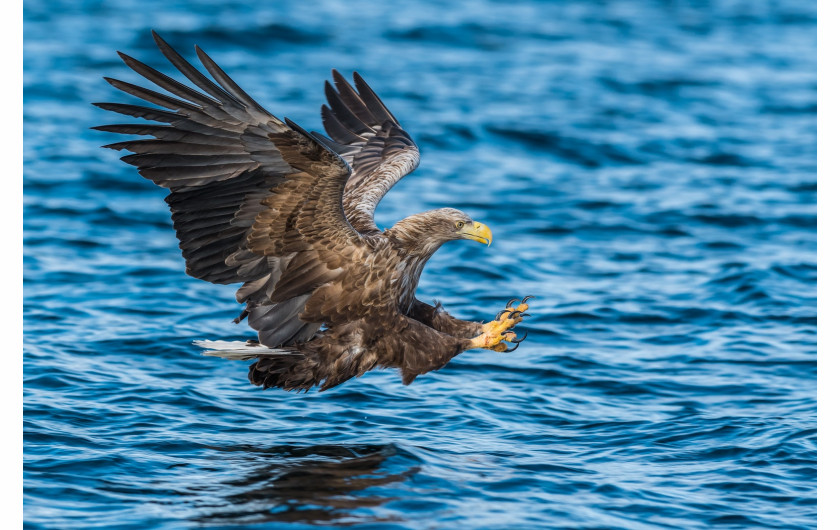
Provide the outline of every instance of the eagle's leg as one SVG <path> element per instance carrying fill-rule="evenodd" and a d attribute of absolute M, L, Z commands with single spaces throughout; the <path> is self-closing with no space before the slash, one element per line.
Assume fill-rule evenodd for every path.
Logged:
<path fill-rule="evenodd" d="M 503 341 L 511 342 L 518 345 L 524 338 L 517 340 L 517 335 L 511 330 L 515 325 L 521 322 L 524 316 L 528 316 L 525 312 L 529 307 L 527 303 L 528 296 L 514 308 L 513 304 L 515 299 L 509 302 L 506 308 L 497 315 L 496 319 L 483 325 L 481 334 L 473 338 L 471 342 L 473 348 L 479 348 L 488 349 L 501 352 L 512 351 Z"/>
<path fill-rule="evenodd" d="M 440 332 L 457 338 L 470 339 L 483 332 L 482 328 L 483 324 L 480 322 L 467 321 L 458 319 L 446 312 L 440 304 L 430 305 L 416 299 L 406 315 Z"/>

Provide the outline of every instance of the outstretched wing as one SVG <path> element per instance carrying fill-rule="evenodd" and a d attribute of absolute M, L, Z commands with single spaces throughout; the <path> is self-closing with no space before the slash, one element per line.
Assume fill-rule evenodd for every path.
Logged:
<path fill-rule="evenodd" d="M 338 154 L 288 119 L 284 122 L 271 115 L 234 83 L 203 51 L 196 47 L 198 58 L 216 82 L 209 80 L 153 32 L 156 43 L 169 61 L 201 91 L 195 90 L 120 52 L 120 56 L 128 66 L 163 90 L 158 92 L 118 80 L 106 78 L 114 87 L 158 107 L 111 103 L 95 103 L 103 109 L 160 123 L 119 124 L 94 127 L 99 130 L 154 137 L 111 144 L 107 147 L 134 152 L 121 159 L 138 168 L 141 175 L 170 190 L 167 199 L 189 275 L 217 284 L 244 283 L 237 293 L 237 301 L 245 302 L 249 325 L 259 331 L 260 343 L 273 348 L 309 338 L 320 328 L 320 322 L 304 322 L 298 317 L 315 289 L 340 277 L 342 264 L 355 252 L 365 252 L 365 239 L 349 224 L 342 210 L 341 200 L 350 169 Z"/>
<path fill-rule="evenodd" d="M 346 160 L 352 166 L 352 174 L 346 186 L 343 204 L 348 221 L 361 233 L 379 232 L 373 220 L 375 208 L 382 198 L 399 180 L 417 167 L 420 155 L 417 146 L 411 138 L 400 126 L 396 119 L 357 72 L 352 73 L 356 89 L 336 71 L 332 71 L 335 87 L 327 81 L 324 86 L 328 105 L 322 105 L 322 118 L 324 127 L 330 139 L 315 133 L 322 141 Z"/>

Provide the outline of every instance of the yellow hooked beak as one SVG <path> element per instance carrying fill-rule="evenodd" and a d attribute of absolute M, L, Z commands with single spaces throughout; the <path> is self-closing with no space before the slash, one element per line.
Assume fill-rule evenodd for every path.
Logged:
<path fill-rule="evenodd" d="M 457 232 L 465 239 L 468 239 L 480 242 L 488 245 L 489 246 L 492 241 L 492 232 L 487 226 L 477 222 L 474 222 L 467 224 Z"/>

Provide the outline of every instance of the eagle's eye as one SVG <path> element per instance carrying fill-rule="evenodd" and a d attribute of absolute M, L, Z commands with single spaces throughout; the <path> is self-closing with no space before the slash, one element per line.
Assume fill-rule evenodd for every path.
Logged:
<path fill-rule="evenodd" d="M 456 222 L 456 228 L 459 229 L 463 228 L 464 224 L 464 222 L 463 221 L 460 221 Z"/>

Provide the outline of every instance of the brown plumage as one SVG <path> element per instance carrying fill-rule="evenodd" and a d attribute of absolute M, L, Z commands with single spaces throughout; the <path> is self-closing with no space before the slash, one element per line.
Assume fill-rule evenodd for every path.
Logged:
<path fill-rule="evenodd" d="M 98 130 L 154 137 L 111 144 L 105 147 L 133 152 L 121 159 L 138 168 L 140 175 L 171 191 L 167 199 L 189 276 L 220 284 L 242 283 L 235 296 L 246 307 L 236 322 L 244 318 L 258 332 L 259 344 L 204 344 L 217 350 L 207 353 L 233 359 L 254 359 L 249 376 L 255 385 L 297 390 L 319 386 L 322 391 L 377 367 L 400 367 L 404 384 L 409 384 L 417 375 L 440 368 L 456 355 L 474 347 L 508 352 L 506 342 L 520 343 L 511 329 L 522 319 L 527 300 L 516 306 L 511 303 L 488 324 L 460 320 L 415 298 L 419 277 L 426 262 L 443 243 L 461 238 L 490 244 L 491 231 L 456 209 L 444 208 L 413 215 L 380 232 L 372 218 L 377 204 L 394 183 L 417 167 L 420 152 L 408 134 L 360 76 L 354 72 L 355 88 L 334 70 L 334 85 L 327 82 L 322 118 L 328 137 L 304 130 L 289 119 L 279 120 L 248 96 L 197 46 L 197 56 L 214 81 L 202 74 L 153 32 L 153 36 L 163 54 L 198 90 L 189 87 L 118 51 L 126 65 L 162 89 L 162 93 L 106 77 L 112 86 L 158 107 L 110 103 L 94 103 L 103 109 L 155 122 L 99 126 Z"/>

